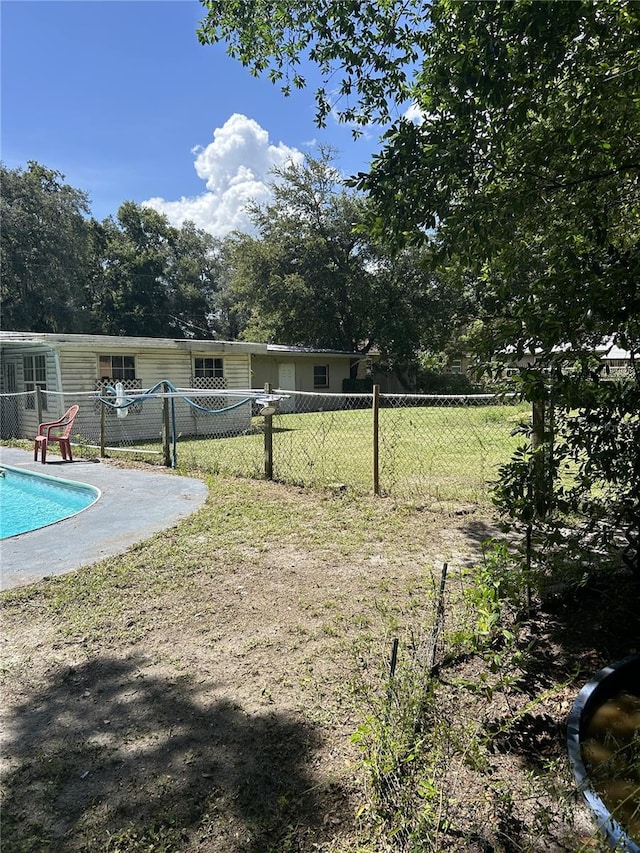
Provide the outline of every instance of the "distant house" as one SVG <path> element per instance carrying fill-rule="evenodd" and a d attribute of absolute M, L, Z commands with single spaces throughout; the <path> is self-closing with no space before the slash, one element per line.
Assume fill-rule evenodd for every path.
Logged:
<path fill-rule="evenodd" d="M 633 375 L 633 364 L 631 352 L 620 348 L 612 343 L 610 339 L 596 346 L 593 352 L 599 357 L 604 367 L 604 378 L 621 378 Z M 505 376 L 517 375 L 521 368 L 531 367 L 535 365 L 538 360 L 539 349 L 535 352 L 528 354 L 519 359 L 515 360 L 505 370 Z M 559 355 L 565 353 L 569 362 L 572 358 L 570 346 L 556 347 L 553 352 Z"/>
<path fill-rule="evenodd" d="M 630 352 L 611 344 L 603 345 L 601 352 L 601 358 L 605 365 L 605 370 L 607 375 L 613 378 L 627 376 L 631 376 L 633 372 L 633 366 Z"/>
<path fill-rule="evenodd" d="M 93 399 L 95 392 L 109 394 L 117 382 L 130 392 L 145 390 L 166 379 L 178 388 L 217 390 L 220 396 L 199 399 L 202 406 L 221 410 L 215 418 L 216 431 L 235 431 L 250 423 L 252 404 L 236 405 L 242 398 L 241 391 L 262 390 L 268 382 L 274 388 L 295 391 L 341 392 L 343 381 L 364 367 L 357 354 L 250 342 L 90 335 L 71 335 L 29 332 L 0 332 L 0 358 L 2 365 L 0 393 L 11 394 L 42 389 L 43 418 L 51 420 L 62 414 L 66 407 L 83 396 L 92 402 L 82 406 L 77 425 L 81 433 L 83 420 L 95 420 L 100 404 Z M 7 397 L 3 399 L 2 434 L 34 435 L 38 423 L 38 414 L 34 396 L 30 396 L 22 410 Z M 160 411 L 150 418 L 150 404 L 143 402 L 129 409 L 127 425 L 128 434 L 132 432 L 132 420 L 138 423 L 136 438 L 157 436 Z M 198 434 L 207 415 L 196 408 L 186 408 L 181 412 L 178 427 L 183 433 Z M 109 440 L 117 440 L 124 427 L 109 409 Z M 283 410 L 295 411 L 297 399 L 282 400 Z M 306 411 L 314 407 L 305 401 Z"/>

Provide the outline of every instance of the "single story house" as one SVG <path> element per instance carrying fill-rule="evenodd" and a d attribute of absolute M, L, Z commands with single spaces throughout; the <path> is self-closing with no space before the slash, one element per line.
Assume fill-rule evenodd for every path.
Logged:
<path fill-rule="evenodd" d="M 631 351 L 621 349 L 609 339 L 596 346 L 592 353 L 598 356 L 604 367 L 604 378 L 621 378 L 633 375 L 633 360 Z M 514 360 L 512 365 L 505 370 L 505 376 L 518 375 L 520 368 L 533 367 L 538 359 L 539 349 L 533 353 L 529 353 L 518 360 Z M 554 351 L 557 355 L 566 354 L 567 360 L 571 360 L 571 348 L 567 346 L 555 347 Z"/>
<path fill-rule="evenodd" d="M 268 384 L 281 391 L 341 393 L 343 380 L 365 371 L 365 360 L 355 353 L 237 341 L 204 340 L 2 331 L 0 335 L 0 346 L 2 409 L 1 425 L 3 437 L 36 435 L 39 414 L 45 420 L 55 420 L 73 403 L 80 403 L 81 409 L 76 424 L 79 435 L 95 434 L 95 423 L 102 405 L 96 398 L 97 394 L 110 397 L 117 382 L 133 396 L 166 380 L 179 389 L 202 389 L 220 391 L 220 395 L 194 398 L 195 407 L 179 401 L 177 429 L 185 435 L 236 433 L 249 425 L 252 412 L 251 391 L 259 392 Z M 126 433 L 140 439 L 157 437 L 162 418 L 161 402 L 144 398 L 128 408 L 126 421 L 111 407 L 106 407 L 108 440 L 116 442 Z M 293 394 L 280 402 L 281 411 L 306 411 L 325 407 L 321 397 L 300 399 Z M 40 405 L 36 405 L 36 394 L 24 394 L 40 389 Z M 19 405 L 19 394 L 27 401 Z"/>

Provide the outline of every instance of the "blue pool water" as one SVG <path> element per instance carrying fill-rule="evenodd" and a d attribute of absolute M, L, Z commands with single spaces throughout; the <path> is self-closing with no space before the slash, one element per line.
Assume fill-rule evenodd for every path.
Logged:
<path fill-rule="evenodd" d="M 3 466 L 0 470 L 0 540 L 40 528 L 72 516 L 94 503 L 100 495 L 99 490 L 92 486 Z"/>

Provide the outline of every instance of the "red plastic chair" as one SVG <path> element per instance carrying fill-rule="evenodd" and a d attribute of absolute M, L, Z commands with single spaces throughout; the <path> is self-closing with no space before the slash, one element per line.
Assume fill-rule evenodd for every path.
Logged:
<path fill-rule="evenodd" d="M 79 410 L 79 405 L 72 405 L 60 419 L 52 422 L 40 423 L 38 430 L 38 434 L 35 438 L 34 449 L 34 461 L 37 461 L 39 447 L 41 451 L 41 461 L 44 465 L 46 461 L 47 445 L 52 442 L 58 442 L 63 460 L 73 462 L 70 440 L 70 436 L 76 416 Z"/>

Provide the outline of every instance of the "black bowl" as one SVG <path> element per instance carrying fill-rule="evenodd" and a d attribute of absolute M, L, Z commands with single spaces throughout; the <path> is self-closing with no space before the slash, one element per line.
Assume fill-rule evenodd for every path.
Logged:
<path fill-rule="evenodd" d="M 575 700 L 568 722 L 567 742 L 569 755 L 577 785 L 594 815 L 599 828 L 612 846 L 622 853 L 640 853 L 640 848 L 613 817 L 604 802 L 591 786 L 588 771 L 583 760 L 581 746 L 591 718 L 597 709 L 620 691 L 626 688 L 635 693 L 640 693 L 640 655 L 632 655 L 600 670 L 582 689 Z"/>

